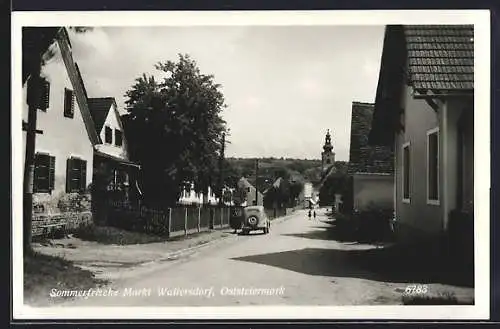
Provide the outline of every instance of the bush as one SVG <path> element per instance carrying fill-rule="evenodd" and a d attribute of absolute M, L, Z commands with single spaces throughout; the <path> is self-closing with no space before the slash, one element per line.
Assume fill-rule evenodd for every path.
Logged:
<path fill-rule="evenodd" d="M 392 240 L 393 236 L 391 227 L 394 213 L 393 209 L 378 208 L 380 209 L 373 209 L 357 212 L 353 216 L 353 221 L 357 231 L 357 238 L 361 241 L 365 242 L 386 241 Z"/>
<path fill-rule="evenodd" d="M 454 259 L 450 259 L 455 263 L 473 267 L 474 263 L 474 214 L 458 210 L 452 210 L 449 215 L 448 237 L 447 235 L 448 244 L 447 246 L 448 254 Z"/>
<path fill-rule="evenodd" d="M 437 296 L 431 296 L 419 295 L 413 296 L 405 295 L 401 298 L 404 305 L 472 305 L 475 303 L 472 301 L 463 301 L 459 300 L 453 293 L 445 292 L 447 293 L 442 293 Z"/>

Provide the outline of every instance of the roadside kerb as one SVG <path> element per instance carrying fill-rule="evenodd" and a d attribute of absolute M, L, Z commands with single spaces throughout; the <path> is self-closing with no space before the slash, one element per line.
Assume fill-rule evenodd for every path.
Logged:
<path fill-rule="evenodd" d="M 144 262 L 139 265 L 141 266 L 146 266 L 154 263 L 172 260 L 196 251 L 202 248 L 207 247 L 226 240 L 230 238 L 234 238 L 237 236 L 233 234 L 229 234 L 226 236 L 222 236 L 208 242 L 204 243 L 194 246 L 174 251 L 168 253 L 164 256 L 153 260 Z"/>

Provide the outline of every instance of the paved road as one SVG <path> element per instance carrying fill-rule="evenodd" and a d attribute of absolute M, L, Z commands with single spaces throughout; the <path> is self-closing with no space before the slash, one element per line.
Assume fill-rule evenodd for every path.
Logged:
<path fill-rule="evenodd" d="M 375 248 L 373 246 L 344 243 L 333 240 L 328 236 L 326 217 L 320 209 L 317 220 L 308 220 L 305 211 L 301 210 L 292 215 L 285 221 L 272 225 L 270 233 L 266 235 L 256 232 L 248 236 L 234 236 L 212 246 L 205 248 L 193 255 L 179 261 L 153 265 L 148 271 L 118 283 L 115 287 L 117 296 L 111 297 L 95 297 L 75 303 L 79 306 L 91 305 L 126 306 L 225 306 L 248 305 L 354 305 L 399 304 L 406 284 L 376 280 L 368 273 L 351 265 L 348 258 L 349 250 Z"/>

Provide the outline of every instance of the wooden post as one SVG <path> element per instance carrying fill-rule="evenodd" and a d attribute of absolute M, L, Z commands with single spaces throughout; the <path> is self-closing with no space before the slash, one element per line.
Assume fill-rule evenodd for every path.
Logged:
<path fill-rule="evenodd" d="M 187 227 L 188 213 L 188 209 L 189 208 L 185 207 L 185 215 L 184 226 L 185 236 L 187 236 Z"/>
<path fill-rule="evenodd" d="M 255 185 L 255 205 L 259 205 L 258 201 L 258 174 L 259 166 L 258 159 L 256 159 L 255 164 L 255 178 L 256 176 Z"/>
<path fill-rule="evenodd" d="M 197 224 L 198 232 L 202 231 L 201 230 L 201 208 L 199 205 L 198 210 L 198 222 Z"/>
<path fill-rule="evenodd" d="M 169 212 L 168 210 L 168 237 L 170 237 L 172 231 L 171 227 L 172 221 L 172 208 L 168 208 Z"/>
<path fill-rule="evenodd" d="M 36 64 L 29 78 L 27 87 L 28 119 L 26 126 L 26 150 L 25 157 L 23 190 L 24 194 L 23 203 L 23 226 L 24 230 L 23 239 L 23 247 L 25 255 L 31 252 L 32 228 L 33 206 L 33 191 L 35 164 L 35 148 L 37 120 L 37 113 L 40 102 L 41 84 L 40 72 L 41 70 L 41 58 Z"/>

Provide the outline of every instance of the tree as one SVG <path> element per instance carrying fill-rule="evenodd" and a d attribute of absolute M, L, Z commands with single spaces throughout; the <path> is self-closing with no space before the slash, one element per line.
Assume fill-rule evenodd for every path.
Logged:
<path fill-rule="evenodd" d="M 294 202 L 299 196 L 300 194 L 303 190 L 304 186 L 304 182 L 300 181 L 294 181 L 296 182 L 291 182 L 290 187 L 290 200 L 295 206 Z"/>
<path fill-rule="evenodd" d="M 144 193 L 146 201 L 155 204 L 175 204 L 180 194 L 180 186 L 183 181 L 194 181 L 196 191 L 206 193 L 209 187 L 218 184 L 216 178 L 218 173 L 222 146 L 222 136 L 227 130 L 225 121 L 221 118 L 221 113 L 226 106 L 219 84 L 215 84 L 213 75 L 202 74 L 194 60 L 188 55 L 179 54 L 179 60 L 175 62 L 169 60 L 155 65 L 156 70 L 164 76 L 159 82 L 152 76 L 143 75 L 135 80 L 135 84 L 125 93 L 128 113 L 125 117 L 128 129 L 127 136 L 130 146 L 131 157 L 142 165 L 144 172 Z"/>
<path fill-rule="evenodd" d="M 23 189 L 23 247 L 25 255 L 31 253 L 33 202 L 33 185 L 35 164 L 34 163 L 36 136 L 37 118 L 42 80 L 40 76 L 41 70 L 46 61 L 53 57 L 54 53 L 50 49 L 62 27 L 23 27 L 22 32 L 22 79 L 23 85 L 28 81 L 27 90 L 28 118 L 26 125 L 26 148 L 24 174 Z M 72 27 L 78 33 L 82 33 L 92 29 L 83 27 Z"/>
<path fill-rule="evenodd" d="M 325 205 L 331 205 L 335 199 L 335 194 L 341 194 L 343 195 L 349 192 L 350 184 L 349 176 L 345 173 L 340 173 L 336 172 L 327 177 L 325 181 L 321 187 L 319 192 L 320 204 Z"/>

